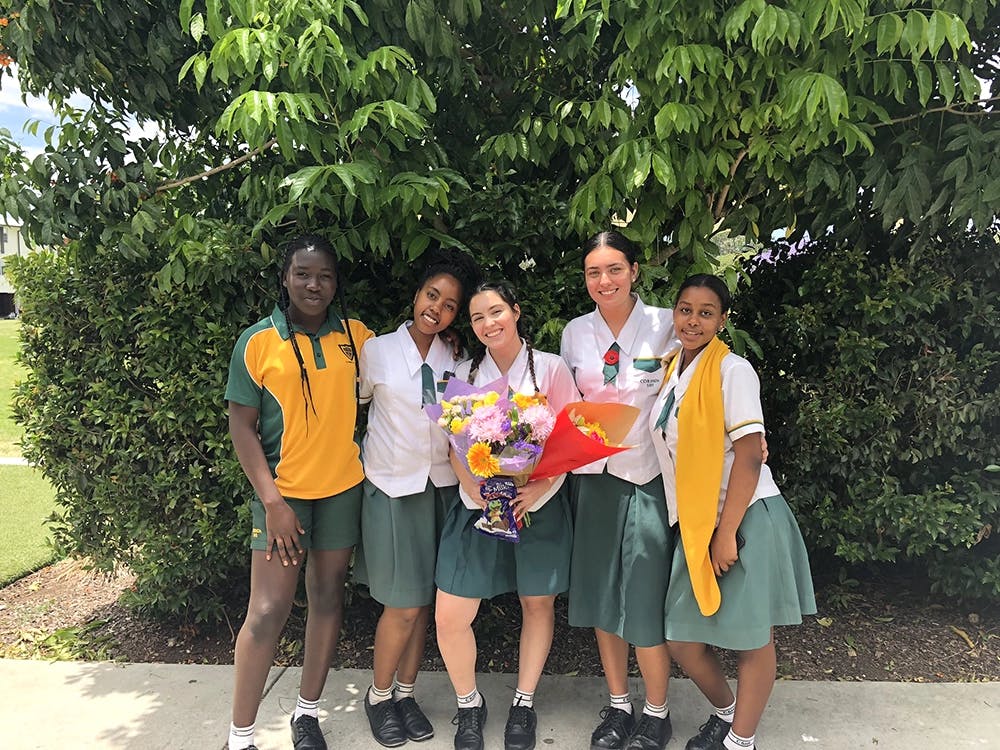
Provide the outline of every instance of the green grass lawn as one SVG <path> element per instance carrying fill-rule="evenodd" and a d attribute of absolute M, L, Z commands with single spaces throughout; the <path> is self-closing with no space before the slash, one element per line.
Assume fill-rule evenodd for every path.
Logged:
<path fill-rule="evenodd" d="M 11 414 L 11 401 L 15 382 L 23 378 L 26 371 L 15 360 L 19 345 L 18 334 L 20 323 L 15 320 L 0 320 L 0 456 L 21 456 L 19 444 L 22 437 L 22 428 L 14 423 Z"/>
<path fill-rule="evenodd" d="M 0 587 L 53 561 L 56 557 L 46 541 L 51 537 L 44 521 L 54 511 L 54 491 L 46 479 L 34 468 L 27 466 L 0 465 L 0 484 L 3 488 L 0 498 L 0 549 L 4 550 L 0 557 Z"/>

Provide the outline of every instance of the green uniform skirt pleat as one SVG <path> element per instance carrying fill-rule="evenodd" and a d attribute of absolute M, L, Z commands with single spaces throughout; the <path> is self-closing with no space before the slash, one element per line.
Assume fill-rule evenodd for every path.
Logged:
<path fill-rule="evenodd" d="M 444 524 L 437 562 L 436 583 L 441 590 L 456 596 L 485 599 L 509 592 L 527 596 L 555 595 L 567 590 L 572 542 L 572 529 L 566 485 L 541 508 L 531 513 L 531 525 L 521 529 L 521 542 L 514 543 L 487 536 L 476 530 L 473 523 L 481 516 L 481 511 L 466 509 L 456 491 Z"/>
<path fill-rule="evenodd" d="M 713 616 L 705 617 L 700 613 L 692 589 L 682 545 L 678 544 L 674 554 L 670 583 L 664 610 L 665 631 L 668 640 L 704 643 L 732 650 L 751 650 L 765 646 L 770 640 L 772 626 L 800 624 L 803 616 L 817 612 L 807 552 L 794 516 L 781 495 L 758 500 L 749 507 L 739 527 L 744 544 L 736 564 L 719 579 L 721 606 Z"/>
<path fill-rule="evenodd" d="M 617 635 L 633 645 L 647 647 L 659 645 L 665 640 L 661 613 L 667 590 L 674 543 L 673 533 L 669 526 L 662 481 L 659 476 L 647 484 L 639 486 L 606 473 L 598 475 L 579 475 L 575 476 L 574 541 L 571 569 L 568 618 L 571 626 L 592 627 Z"/>
<path fill-rule="evenodd" d="M 438 545 L 447 506 L 457 491 L 455 486 L 436 488 L 430 481 L 423 492 L 398 498 L 390 497 L 365 479 L 361 519 L 362 539 L 356 550 L 354 566 L 354 580 L 368 585 L 372 597 L 385 606 L 401 608 L 419 607 L 432 604 L 435 594 L 434 578 Z"/>

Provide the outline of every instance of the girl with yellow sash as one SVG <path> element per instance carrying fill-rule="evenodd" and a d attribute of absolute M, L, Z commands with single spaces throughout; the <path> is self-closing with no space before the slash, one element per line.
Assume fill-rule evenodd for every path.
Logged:
<path fill-rule="evenodd" d="M 716 335 L 725 325 L 731 298 L 724 281 L 712 275 L 695 275 L 682 282 L 674 310 L 674 327 L 683 348 L 668 366 L 663 386 L 648 423 L 662 471 L 669 521 L 679 527 L 680 542 L 675 549 L 665 607 L 665 632 L 671 654 L 714 707 L 712 714 L 696 736 L 687 741 L 686 750 L 748 750 L 754 747 L 756 730 L 772 688 L 777 670 L 772 626 L 800 624 L 802 615 L 816 612 L 808 559 L 798 526 L 762 459 L 761 436 L 764 432 L 758 377 L 746 360 L 732 353 Z M 733 695 L 711 646 L 738 651 L 737 695 Z"/>

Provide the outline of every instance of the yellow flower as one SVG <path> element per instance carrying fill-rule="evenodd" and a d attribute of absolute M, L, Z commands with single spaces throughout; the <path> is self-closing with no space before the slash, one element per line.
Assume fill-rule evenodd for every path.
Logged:
<path fill-rule="evenodd" d="M 483 400 L 484 404 L 489 406 L 495 404 L 499 399 L 499 394 L 491 391 L 486 394 Z"/>
<path fill-rule="evenodd" d="M 533 396 L 519 393 L 514 393 L 512 399 L 515 404 L 519 409 L 523 410 L 537 403 Z"/>
<path fill-rule="evenodd" d="M 464 424 L 464 420 L 457 417 L 452 419 L 450 425 L 450 430 L 452 434 L 458 434 L 462 431 Z"/>
<path fill-rule="evenodd" d="M 498 460 L 492 453 L 488 444 L 481 442 L 477 442 L 471 446 L 467 454 L 467 461 L 470 469 L 473 474 L 480 477 L 487 478 L 491 477 L 497 474 L 500 469 Z"/>

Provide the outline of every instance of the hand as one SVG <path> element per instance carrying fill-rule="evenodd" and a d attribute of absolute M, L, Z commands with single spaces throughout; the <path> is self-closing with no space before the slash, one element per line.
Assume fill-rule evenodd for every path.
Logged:
<path fill-rule="evenodd" d="M 305 552 L 300 546 L 299 535 L 306 533 L 292 508 L 283 500 L 270 504 L 265 504 L 267 539 L 265 552 L 266 560 L 270 561 L 275 545 L 280 560 L 283 566 L 296 565 Z"/>
<path fill-rule="evenodd" d="M 437 334 L 452 347 L 453 358 L 457 361 L 461 359 L 464 348 L 462 338 L 456 329 L 449 327 Z"/>
<path fill-rule="evenodd" d="M 554 479 L 549 478 L 530 481 L 522 487 L 517 488 L 517 495 L 511 502 L 511 507 L 516 520 L 520 521 L 523 517 L 538 500 L 547 492 L 551 489 Z"/>
<path fill-rule="evenodd" d="M 762 433 L 760 438 L 761 444 L 761 462 L 766 464 L 768 457 L 768 446 L 766 438 Z"/>
<path fill-rule="evenodd" d="M 710 544 L 710 557 L 716 577 L 720 577 L 730 569 L 738 560 L 738 548 L 736 536 L 736 532 L 726 532 L 716 528 Z"/>

